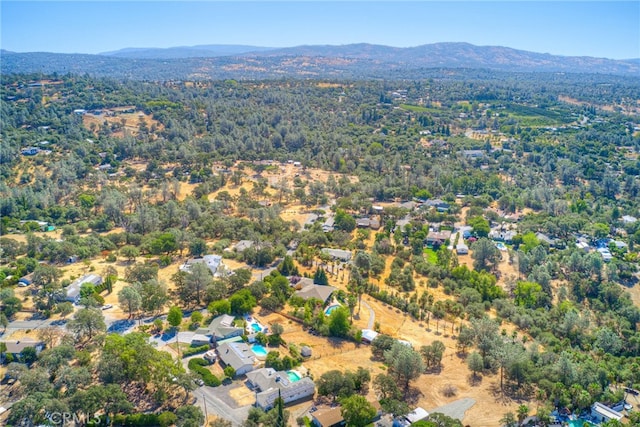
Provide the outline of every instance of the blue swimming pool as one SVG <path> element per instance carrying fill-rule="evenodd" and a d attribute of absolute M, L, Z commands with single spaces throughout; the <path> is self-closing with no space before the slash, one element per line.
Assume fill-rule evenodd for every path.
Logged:
<path fill-rule="evenodd" d="M 300 380 L 301 378 L 300 374 L 298 372 L 294 371 L 287 371 L 287 375 L 289 380 L 292 382 L 296 382 Z"/>
<path fill-rule="evenodd" d="M 253 346 L 252 344 L 251 350 L 259 357 L 266 357 L 268 353 L 265 347 L 259 344 L 254 344 Z"/>
<path fill-rule="evenodd" d="M 252 323 L 251 326 L 254 332 L 262 332 L 263 329 L 262 326 L 256 323 Z"/>
<path fill-rule="evenodd" d="M 568 422 L 568 426 L 571 427 L 591 427 L 595 425 L 589 422 L 590 421 L 582 420 L 569 420 Z"/>
<path fill-rule="evenodd" d="M 331 313 L 332 312 L 340 306 L 339 304 L 329 305 L 325 310 L 325 315 L 329 316 Z"/>

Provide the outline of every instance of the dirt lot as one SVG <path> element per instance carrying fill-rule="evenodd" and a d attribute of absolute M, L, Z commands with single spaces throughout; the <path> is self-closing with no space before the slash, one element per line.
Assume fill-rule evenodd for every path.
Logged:
<path fill-rule="evenodd" d="M 102 114 L 90 114 L 88 113 L 83 116 L 83 124 L 88 129 L 96 131 L 102 126 L 105 121 L 111 125 L 116 125 L 122 127 L 111 135 L 117 137 L 122 137 L 127 133 L 134 136 L 138 134 L 141 122 L 144 122 L 148 129 L 154 126 L 160 131 L 163 127 L 159 122 L 153 119 L 151 115 L 148 115 L 141 111 L 136 111 L 134 106 L 122 107 L 102 110 Z"/>

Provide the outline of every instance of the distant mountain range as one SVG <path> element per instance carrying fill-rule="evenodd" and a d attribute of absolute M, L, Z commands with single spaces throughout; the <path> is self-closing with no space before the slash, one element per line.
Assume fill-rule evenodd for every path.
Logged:
<path fill-rule="evenodd" d="M 189 46 L 165 48 L 126 48 L 115 51 L 101 53 L 98 55 L 110 56 L 122 58 L 149 59 L 172 59 L 202 57 L 214 57 L 239 55 L 251 52 L 258 53 L 277 49 L 273 48 L 252 46 L 240 45 L 200 45 L 196 46 Z"/>
<path fill-rule="evenodd" d="M 437 43 L 408 48 L 400 48 L 368 44 L 298 46 L 287 48 L 274 48 L 238 45 L 207 45 L 161 49 L 129 48 L 97 55 L 42 53 L 16 53 L 0 51 L 2 73 L 27 72 L 89 73 L 93 75 L 152 80 L 219 78 L 254 79 L 291 77 L 300 78 L 420 78 L 431 74 L 433 69 L 476 69 L 510 72 L 554 72 L 610 74 L 640 77 L 640 59 L 616 60 L 603 58 L 562 56 L 538 53 L 497 46 L 477 46 L 466 43 Z"/>

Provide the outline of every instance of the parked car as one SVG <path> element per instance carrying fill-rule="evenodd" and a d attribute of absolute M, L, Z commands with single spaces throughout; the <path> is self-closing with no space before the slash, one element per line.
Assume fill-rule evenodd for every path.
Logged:
<path fill-rule="evenodd" d="M 102 310 L 106 310 L 111 308 L 114 306 L 111 304 L 106 304 L 101 307 Z"/>

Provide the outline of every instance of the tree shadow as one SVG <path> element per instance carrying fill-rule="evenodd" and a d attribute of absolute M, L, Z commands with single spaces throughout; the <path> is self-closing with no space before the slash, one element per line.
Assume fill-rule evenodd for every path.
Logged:
<path fill-rule="evenodd" d="M 468 357 L 468 353 L 465 351 L 456 351 L 455 354 L 459 359 L 463 360 L 467 358 Z"/>
<path fill-rule="evenodd" d="M 442 365 L 437 365 L 439 366 L 428 367 L 430 368 L 425 369 L 425 374 L 432 374 L 437 375 L 441 373 L 443 368 Z"/>
<path fill-rule="evenodd" d="M 404 401 L 411 406 L 417 404 L 421 397 L 425 396 L 424 395 L 420 390 L 419 388 L 415 387 L 409 387 L 404 395 Z"/>
<path fill-rule="evenodd" d="M 327 340 L 330 346 L 335 349 L 339 349 L 343 347 L 345 343 L 345 340 L 339 338 L 331 337 L 332 338 L 328 338 Z"/>
<path fill-rule="evenodd" d="M 467 376 L 467 382 L 470 386 L 475 387 L 476 387 L 482 384 L 483 379 L 482 375 L 478 375 L 473 373 Z"/>

